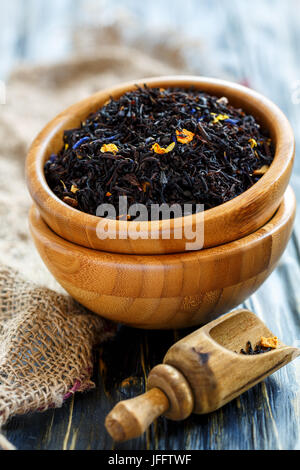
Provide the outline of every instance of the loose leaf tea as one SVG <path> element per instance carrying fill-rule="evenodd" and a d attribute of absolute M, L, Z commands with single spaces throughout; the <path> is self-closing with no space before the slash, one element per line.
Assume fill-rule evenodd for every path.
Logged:
<path fill-rule="evenodd" d="M 246 349 L 241 349 L 240 353 L 244 354 L 245 355 L 253 355 L 265 353 L 277 348 L 279 344 L 278 337 L 274 336 L 275 337 L 264 337 L 262 336 L 259 344 L 257 344 L 254 349 L 250 341 L 247 342 Z"/>
<path fill-rule="evenodd" d="M 226 97 L 219 98 L 194 89 L 168 88 L 149 88 L 145 85 L 116 99 L 111 98 L 101 109 L 91 115 L 77 128 L 64 131 L 64 146 L 57 155 L 52 155 L 45 165 L 45 173 L 48 184 L 55 194 L 67 204 L 87 213 L 95 215 L 98 205 L 105 203 L 113 204 L 119 216 L 119 196 L 127 196 L 128 206 L 137 203 L 145 205 L 150 218 L 151 204 L 178 204 L 183 208 L 184 204 L 191 204 L 195 213 L 197 204 L 203 204 L 205 211 L 232 199 L 245 191 L 258 181 L 268 169 L 274 157 L 274 150 L 268 133 L 262 130 L 254 117 L 230 105 Z"/>

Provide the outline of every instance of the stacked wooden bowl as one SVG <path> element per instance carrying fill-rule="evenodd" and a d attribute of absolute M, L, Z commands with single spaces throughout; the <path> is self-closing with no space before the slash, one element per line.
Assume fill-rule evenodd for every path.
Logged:
<path fill-rule="evenodd" d="M 221 80 L 195 77 L 163 77 L 137 81 L 102 91 L 68 108 L 47 125 L 34 141 L 29 152 L 26 165 L 27 183 L 34 202 L 30 215 L 30 228 L 36 246 L 45 264 L 60 284 L 79 302 L 94 312 L 118 322 L 141 328 L 180 328 L 204 323 L 233 308 L 254 292 L 272 272 L 284 250 L 291 234 L 295 213 L 296 204 L 293 191 L 288 186 L 294 158 L 294 139 L 292 130 L 287 119 L 277 106 L 261 95 L 245 87 Z M 139 232 L 146 235 L 136 240 L 117 238 L 134 222 L 116 221 L 116 238 L 100 239 L 97 235 L 98 217 L 87 214 L 69 206 L 56 197 L 47 184 L 44 173 L 44 165 L 52 153 L 58 152 L 62 148 L 64 130 L 76 127 L 92 112 L 97 111 L 112 95 L 115 99 L 145 82 L 150 87 L 193 87 L 217 96 L 226 96 L 232 105 L 242 108 L 256 118 L 263 128 L 268 129 L 275 146 L 275 157 L 269 169 L 259 181 L 241 195 L 224 204 L 204 212 L 204 248 L 197 251 L 186 251 L 187 238 L 176 239 L 172 235 L 184 225 L 194 230 L 198 222 L 199 214 L 173 219 L 171 223 L 171 239 L 163 239 L 166 228 L 166 221 L 139 222 Z"/>

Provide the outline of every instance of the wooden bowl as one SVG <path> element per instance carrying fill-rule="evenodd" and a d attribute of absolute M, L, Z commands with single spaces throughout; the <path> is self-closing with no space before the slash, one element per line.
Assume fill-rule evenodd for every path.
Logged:
<path fill-rule="evenodd" d="M 171 221 L 171 239 L 162 239 L 162 235 L 165 231 L 169 221 L 140 222 L 140 232 L 149 238 L 135 240 L 118 238 L 130 225 L 138 222 L 116 221 L 117 239 L 99 239 L 96 230 L 99 218 L 82 212 L 69 206 L 56 197 L 47 184 L 44 174 L 44 164 L 51 154 L 59 151 L 63 144 L 62 138 L 64 130 L 78 126 L 90 113 L 94 112 L 112 96 L 116 98 L 128 91 L 133 90 L 136 84 L 142 85 L 146 82 L 149 87 L 193 87 L 218 96 L 227 96 L 231 104 L 253 114 L 263 128 L 268 128 L 276 148 L 274 161 L 264 176 L 249 189 L 237 197 L 204 213 L 204 247 L 214 247 L 243 237 L 262 227 L 272 217 L 279 205 L 289 181 L 294 157 L 294 139 L 292 130 L 286 117 L 275 104 L 255 91 L 237 84 L 221 80 L 201 77 L 164 77 L 141 80 L 120 85 L 100 92 L 70 107 L 50 122 L 34 141 L 28 155 L 26 167 L 27 181 L 30 192 L 43 218 L 52 230 L 65 239 L 82 246 L 117 253 L 156 254 L 182 252 L 186 250 L 186 238 L 174 239 L 174 233 L 183 226 L 183 218 L 178 218 Z M 201 214 L 184 217 L 185 227 L 194 229 Z M 150 231 L 154 234 L 151 240 Z"/>
<path fill-rule="evenodd" d="M 291 234 L 296 204 L 293 191 L 289 187 L 279 208 L 269 223 L 248 236 L 224 245 L 197 251 L 164 255 L 130 255 L 102 252 L 77 245 L 63 239 L 53 232 L 42 219 L 37 208 L 33 207 L 30 214 L 30 228 L 36 246 L 45 264 L 59 283 L 79 302 L 94 312 L 112 320 L 136 327 L 152 329 L 157 328 L 165 329 L 186 327 L 204 323 L 233 308 L 254 292 L 272 272 L 285 248 Z"/>

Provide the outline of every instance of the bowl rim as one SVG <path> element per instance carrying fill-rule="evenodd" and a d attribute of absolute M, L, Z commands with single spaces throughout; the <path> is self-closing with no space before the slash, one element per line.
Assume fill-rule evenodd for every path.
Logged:
<path fill-rule="evenodd" d="M 268 170 L 254 185 L 236 197 L 203 213 L 205 223 L 216 219 L 230 213 L 235 208 L 249 205 L 249 201 L 253 202 L 258 194 L 271 187 L 276 188 L 276 184 L 283 174 L 289 171 L 294 157 L 295 146 L 293 131 L 287 118 L 277 105 L 261 94 L 243 85 L 221 79 L 186 75 L 147 78 L 129 81 L 98 92 L 70 106 L 51 120 L 38 135 L 31 145 L 26 161 L 26 178 L 28 187 L 32 197 L 38 206 L 49 211 L 48 203 L 51 198 L 51 216 L 55 216 L 61 220 L 72 219 L 78 226 L 91 227 L 95 230 L 100 220 L 105 220 L 98 216 L 86 213 L 70 206 L 57 197 L 47 184 L 44 172 L 44 165 L 51 153 L 47 149 L 50 142 L 58 134 L 69 127 L 64 127 L 67 120 L 75 117 L 82 121 L 86 116 L 80 115 L 80 109 L 87 107 L 91 103 L 95 104 L 95 109 L 99 109 L 103 104 L 97 105 L 100 101 L 104 102 L 111 97 L 117 98 L 137 85 L 141 86 L 145 83 L 150 87 L 181 87 L 194 86 L 205 91 L 212 86 L 221 93 L 210 93 L 221 96 L 225 94 L 224 90 L 229 90 L 232 95 L 242 96 L 253 106 L 253 102 L 257 107 L 257 111 L 268 120 L 275 138 L 275 155 L 273 161 Z M 143 222 L 115 220 L 117 234 L 127 231 L 129 224 L 139 224 L 140 233 L 158 232 L 160 235 L 167 228 L 174 232 L 183 226 L 192 227 L 200 221 L 202 214 L 197 213 L 169 220 L 149 221 L 141 221 Z"/>
<path fill-rule="evenodd" d="M 87 247 L 76 244 L 63 238 L 51 229 L 43 219 L 34 202 L 30 209 L 29 221 L 31 227 L 39 231 L 42 238 L 50 240 L 59 246 L 63 246 L 67 249 L 70 248 L 73 252 L 78 251 L 84 256 L 89 257 L 94 260 L 106 259 L 105 263 L 109 265 L 119 263 L 128 268 L 132 265 L 140 265 L 141 259 L 153 269 L 153 266 L 163 270 L 164 259 L 167 263 L 172 261 L 174 265 L 180 265 L 181 263 L 199 259 L 199 257 L 204 259 L 213 257 L 224 258 L 239 253 L 243 250 L 248 250 L 253 249 L 263 240 L 272 236 L 288 223 L 294 223 L 296 211 L 296 197 L 293 188 L 289 185 L 286 190 L 278 208 L 269 221 L 261 227 L 248 235 L 224 244 L 216 246 L 188 252 L 146 255 L 136 254 L 110 253 L 100 251 Z"/>

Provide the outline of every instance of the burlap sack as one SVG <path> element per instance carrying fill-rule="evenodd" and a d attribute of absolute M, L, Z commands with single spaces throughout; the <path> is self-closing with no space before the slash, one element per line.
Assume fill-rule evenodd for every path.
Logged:
<path fill-rule="evenodd" d="M 39 287 L 25 280 L 13 269 L 0 266 L 0 429 L 11 416 L 38 410 L 43 411 L 51 407 L 60 407 L 64 401 L 74 393 L 92 388 L 94 384 L 90 379 L 93 367 L 92 356 L 92 347 L 113 335 L 116 326 L 98 316 L 88 312 L 68 296 L 64 296 L 44 287 Z M 0 434 L 0 444 L 5 448 L 10 448 L 9 443 Z"/>

